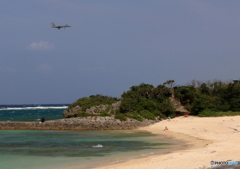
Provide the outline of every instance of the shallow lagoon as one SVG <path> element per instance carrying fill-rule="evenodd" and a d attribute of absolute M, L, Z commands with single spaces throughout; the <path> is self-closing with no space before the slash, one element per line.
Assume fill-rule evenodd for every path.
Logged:
<path fill-rule="evenodd" d="M 56 169 L 73 166 L 81 166 L 78 168 L 92 168 L 103 165 L 116 163 L 134 158 L 138 158 L 163 152 L 167 150 L 171 147 L 167 140 L 165 140 L 161 137 L 144 131 L 129 131 L 125 130 L 121 131 L 73 131 L 29 130 L 1 130 L 0 133 L 0 168 L 11 169 L 15 168 L 22 169 L 36 169 L 40 168 L 49 169 L 56 168 Z"/>

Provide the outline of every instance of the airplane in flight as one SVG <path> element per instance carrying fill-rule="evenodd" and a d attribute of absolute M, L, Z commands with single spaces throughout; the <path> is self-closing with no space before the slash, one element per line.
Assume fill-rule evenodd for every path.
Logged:
<path fill-rule="evenodd" d="M 66 25 L 68 24 L 60 26 L 56 26 L 53 22 L 52 24 L 51 22 L 52 28 L 58 28 L 59 29 L 64 28 L 65 30 L 65 27 L 72 27 L 68 25 Z"/>

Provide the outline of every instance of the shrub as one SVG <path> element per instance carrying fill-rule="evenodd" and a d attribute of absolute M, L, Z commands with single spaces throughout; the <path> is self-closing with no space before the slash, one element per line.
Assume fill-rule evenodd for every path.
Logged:
<path fill-rule="evenodd" d="M 138 113 L 144 118 L 152 120 L 156 120 L 155 116 L 147 110 L 143 110 Z"/>
<path fill-rule="evenodd" d="M 198 114 L 198 116 L 203 117 L 217 116 L 218 116 L 218 113 L 214 111 L 207 109 L 206 109 L 202 111 Z"/>
<path fill-rule="evenodd" d="M 171 112 L 167 115 L 170 116 L 172 118 L 176 117 L 176 112 Z"/>
<path fill-rule="evenodd" d="M 77 117 L 84 117 L 91 116 L 85 112 L 81 112 L 77 114 Z"/>
<path fill-rule="evenodd" d="M 139 115 L 136 111 L 128 113 L 124 114 L 126 115 L 126 117 L 138 120 L 139 121 L 143 121 L 142 117 L 140 116 Z"/>
<path fill-rule="evenodd" d="M 152 113 L 155 117 L 159 116 L 163 119 L 166 119 L 167 118 L 165 114 L 161 113 L 161 111 L 160 111 L 156 109 L 156 111 L 155 109 Z"/>
<path fill-rule="evenodd" d="M 99 116 L 110 116 L 110 113 L 109 115 L 107 110 L 99 112 L 100 113 Z"/>
<path fill-rule="evenodd" d="M 95 106 L 97 106 L 103 104 L 107 104 L 109 105 L 118 101 L 118 99 L 114 97 L 105 96 L 101 95 L 97 94 L 99 95 L 92 95 L 88 97 L 84 97 L 79 99 L 75 102 L 67 107 L 70 108 L 77 106 L 79 106 L 83 109 L 81 110 L 84 111 L 89 108 Z"/>
<path fill-rule="evenodd" d="M 168 99 L 159 104 L 158 109 L 159 110 L 163 113 L 162 114 L 166 115 L 164 116 L 169 116 L 170 113 L 171 115 L 174 111 L 175 110 L 173 106 Z"/>
<path fill-rule="evenodd" d="M 233 111 L 222 112 L 212 111 L 207 109 L 198 114 L 198 116 L 202 117 L 206 117 L 219 116 L 231 116 L 240 115 L 240 112 L 231 112 Z"/>
<path fill-rule="evenodd" d="M 111 109 L 110 114 L 115 114 L 114 110 L 112 110 Z"/>
<path fill-rule="evenodd" d="M 115 118 L 120 120 L 121 121 L 126 121 L 127 119 L 127 118 L 124 114 L 117 111 L 115 114 Z"/>
<path fill-rule="evenodd" d="M 130 98 L 125 98 L 127 99 L 124 99 L 121 101 L 120 110 L 122 113 L 131 112 L 135 110 L 136 110 L 137 102 L 138 101 Z"/>

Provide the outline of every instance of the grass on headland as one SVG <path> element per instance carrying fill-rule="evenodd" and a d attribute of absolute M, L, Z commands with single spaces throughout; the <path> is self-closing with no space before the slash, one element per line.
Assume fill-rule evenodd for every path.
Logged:
<path fill-rule="evenodd" d="M 209 110 L 205 110 L 198 114 L 199 117 L 211 117 L 226 116 L 231 116 L 240 115 L 240 112 L 234 112 L 230 111 L 224 112 L 220 112 Z"/>
<path fill-rule="evenodd" d="M 118 100 L 119 102 L 119 99 L 114 97 L 104 96 L 99 94 L 97 95 L 92 95 L 88 97 L 84 97 L 77 100 L 77 101 L 72 104 L 68 106 L 68 108 L 72 108 L 78 106 L 80 106 L 82 109 L 82 111 L 86 111 L 86 109 L 96 106 L 101 105 L 110 105 L 117 102 Z M 110 108 L 111 107 L 108 107 L 108 111 Z"/>

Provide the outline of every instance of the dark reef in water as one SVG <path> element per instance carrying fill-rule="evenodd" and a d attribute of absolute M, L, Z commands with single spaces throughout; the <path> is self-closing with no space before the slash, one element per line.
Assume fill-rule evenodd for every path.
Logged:
<path fill-rule="evenodd" d="M 134 119 L 128 119 L 125 121 L 121 121 L 110 116 L 106 117 L 95 116 L 92 116 L 88 117 L 81 117 L 71 118 L 56 120 L 51 120 L 43 122 L 44 123 L 38 122 L 0 122 L 0 129 L 5 130 L 125 130 L 134 129 L 138 127 L 149 126 L 147 125 L 153 124 L 157 122 L 156 120 L 148 120 L 146 119 L 142 121 L 138 121 Z"/>

